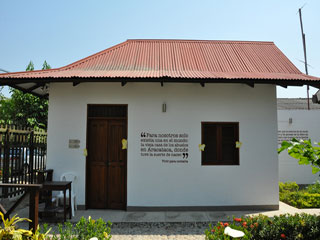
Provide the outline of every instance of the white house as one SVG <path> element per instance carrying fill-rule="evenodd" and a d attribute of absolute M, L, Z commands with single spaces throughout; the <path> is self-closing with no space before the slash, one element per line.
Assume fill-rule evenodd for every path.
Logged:
<path fill-rule="evenodd" d="M 47 167 L 54 169 L 54 178 L 58 179 L 62 173 L 73 171 L 78 177 L 75 189 L 79 205 L 88 208 L 100 208 L 138 210 L 192 210 L 209 209 L 213 210 L 250 209 L 279 209 L 278 188 L 279 173 L 277 149 L 277 116 L 276 85 L 286 86 L 307 84 L 317 87 L 320 83 L 320 79 L 302 74 L 272 42 L 222 41 L 175 40 L 128 40 L 115 46 L 61 68 L 29 72 L 0 74 L 0 83 L 10 85 L 38 95 L 49 96 Z"/>
<path fill-rule="evenodd" d="M 320 112 L 320 105 L 309 101 L 309 111 L 308 108 L 308 101 L 304 98 L 277 98 L 278 118 L 278 144 L 280 145 L 283 140 L 290 140 L 294 137 L 298 139 L 310 139 L 314 142 L 320 142 L 320 130 L 319 126 Z M 310 184 L 319 179 L 319 174 L 312 174 L 312 170 L 310 166 L 306 165 L 299 165 L 297 160 L 291 157 L 284 151 L 279 156 L 279 180 L 283 182 L 293 181 L 299 184 Z"/>

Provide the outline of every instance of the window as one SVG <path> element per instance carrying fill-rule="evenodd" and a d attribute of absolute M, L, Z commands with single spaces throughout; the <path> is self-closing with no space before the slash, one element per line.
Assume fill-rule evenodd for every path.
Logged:
<path fill-rule="evenodd" d="M 239 165 L 239 150 L 236 146 L 236 141 L 239 141 L 239 122 L 228 122 L 224 123 L 220 122 L 202 122 L 202 144 L 205 144 L 205 148 L 202 152 L 202 165 Z"/>
<path fill-rule="evenodd" d="M 88 117 L 91 118 L 126 118 L 127 116 L 127 106 L 121 105 L 114 105 L 96 104 L 88 104 Z"/>

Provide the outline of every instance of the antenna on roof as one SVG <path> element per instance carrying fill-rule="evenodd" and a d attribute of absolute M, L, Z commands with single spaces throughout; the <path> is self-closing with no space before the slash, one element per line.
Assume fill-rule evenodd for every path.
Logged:
<path fill-rule="evenodd" d="M 302 63 L 304 63 L 306 62 L 300 59 L 296 58 L 296 60 Z M 307 64 L 308 66 L 309 67 L 313 69 L 315 68 L 309 64 Z"/>
<path fill-rule="evenodd" d="M 302 8 L 307 4 L 304 4 L 300 9 L 299 7 L 298 13 L 299 11 L 300 22 L 302 38 L 303 46 L 304 56 L 305 72 L 308 76 L 308 67 L 306 51 L 306 45 L 305 34 L 303 30 L 302 15 L 302 10 L 301 12 Z M 307 85 L 307 98 L 308 106 L 308 110 L 310 110 L 309 95 L 309 85 Z"/>

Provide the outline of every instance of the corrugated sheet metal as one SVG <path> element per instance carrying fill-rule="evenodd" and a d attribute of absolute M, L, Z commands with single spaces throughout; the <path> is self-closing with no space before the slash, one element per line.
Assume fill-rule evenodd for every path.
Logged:
<path fill-rule="evenodd" d="M 159 78 L 163 77 L 190 79 L 257 79 L 288 80 L 315 80 L 319 82 L 320 78 L 309 76 L 301 73 L 279 49 L 271 42 L 228 41 L 184 40 L 127 40 L 127 41 L 93 55 L 61 68 L 37 71 L 0 74 L 0 78 L 70 78 L 74 77 L 85 78 Z"/>

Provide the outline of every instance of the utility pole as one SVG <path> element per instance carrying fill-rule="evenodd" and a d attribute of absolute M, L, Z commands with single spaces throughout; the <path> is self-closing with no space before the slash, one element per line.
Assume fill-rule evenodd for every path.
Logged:
<path fill-rule="evenodd" d="M 303 30 L 302 15 L 302 8 L 299 8 L 299 12 L 300 22 L 302 37 L 303 46 L 304 56 L 305 70 L 305 72 L 308 76 L 308 67 L 307 60 L 306 49 L 306 45 L 305 34 Z M 308 110 L 310 110 L 309 93 L 309 85 L 307 85 L 307 96 Z"/>

